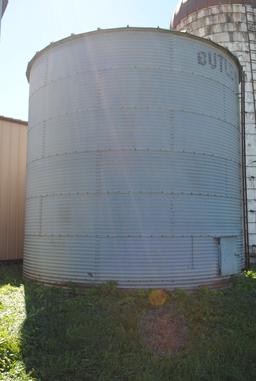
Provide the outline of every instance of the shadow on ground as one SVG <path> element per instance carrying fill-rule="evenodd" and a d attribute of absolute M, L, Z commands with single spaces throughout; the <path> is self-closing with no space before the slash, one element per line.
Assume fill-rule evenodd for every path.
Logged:
<path fill-rule="evenodd" d="M 137 329 L 137 316 L 145 306 L 144 298 L 139 302 L 130 296 L 121 293 L 110 285 L 96 289 L 88 289 L 81 292 L 74 289 L 61 289 L 41 286 L 32 282 L 25 282 L 25 296 L 27 316 L 22 329 L 22 356 L 28 372 L 34 369 L 32 373 L 36 380 L 51 381 L 105 381 L 152 380 L 149 376 L 143 376 L 143 367 L 148 361 L 148 354 L 141 347 Z"/>
<path fill-rule="evenodd" d="M 152 307 L 149 302 L 149 293 L 143 292 L 125 293 L 117 289 L 111 284 L 98 288 L 87 289 L 82 292 L 75 289 L 61 289 L 41 286 L 33 282 L 25 282 L 25 294 L 27 317 L 21 331 L 22 354 L 27 372 L 32 371 L 34 380 L 47 381 L 221 381 L 247 381 L 255 379 L 256 369 L 256 286 L 255 272 L 248 277 L 236 280 L 233 288 L 223 291 L 211 291 L 203 288 L 192 294 L 178 290 L 174 293 L 169 293 L 165 308 L 165 319 L 167 319 L 166 307 L 173 304 L 186 321 L 188 338 L 184 350 L 173 356 L 160 356 L 144 347 L 140 329 L 142 321 L 148 322 L 147 313 L 151 317 L 160 315 L 151 312 L 163 307 Z M 149 335 L 149 328 L 156 325 L 150 321 L 145 332 Z M 165 320 L 163 326 L 169 326 Z"/>
<path fill-rule="evenodd" d="M 18 287 L 23 284 L 22 269 L 22 261 L 17 261 L 19 262 L 10 262 L 8 263 L 4 262 L 0 262 L 0 287 L 3 285 L 10 284 L 11 286 Z"/>

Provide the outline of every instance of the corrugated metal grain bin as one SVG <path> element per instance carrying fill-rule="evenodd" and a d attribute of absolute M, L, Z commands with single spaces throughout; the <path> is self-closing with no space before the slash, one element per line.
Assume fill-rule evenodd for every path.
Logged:
<path fill-rule="evenodd" d="M 167 287 L 191 287 L 206 284 L 212 285 L 239 271 L 243 265 L 241 201 L 239 109 L 238 99 L 239 63 L 227 50 L 202 39 L 176 32 L 158 29 L 123 28 L 114 30 L 101 30 L 71 37 L 50 45 L 35 56 L 29 64 L 27 73 L 30 84 L 27 202 L 24 273 L 26 277 L 44 282 L 64 285 L 68 282 L 83 284 L 96 284 L 115 279 L 120 287 Z M 219 60 L 215 66 L 211 63 L 215 58 Z"/>
<path fill-rule="evenodd" d="M 27 122 L 0 116 L 0 261 L 9 261 L 22 259 L 23 255 L 24 234 L 25 191 L 26 179 L 26 157 L 27 135 Z"/>

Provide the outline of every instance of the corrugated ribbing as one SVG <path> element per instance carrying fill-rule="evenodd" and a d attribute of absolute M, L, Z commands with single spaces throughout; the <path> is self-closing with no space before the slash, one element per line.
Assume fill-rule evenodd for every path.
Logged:
<path fill-rule="evenodd" d="M 211 285 L 224 278 L 219 276 L 219 237 L 236 237 L 238 250 L 237 273 L 242 265 L 241 236 L 242 232 L 240 190 L 240 146 L 237 91 L 238 87 L 238 68 L 230 56 L 206 42 L 155 30 L 134 30 L 130 29 L 87 35 L 49 48 L 34 60 L 30 74 L 30 105 L 26 236 L 25 245 L 25 276 L 45 282 L 60 284 L 71 282 L 82 284 L 97 284 L 114 279 L 120 287 L 168 287 L 193 287 L 203 284 Z M 226 65 L 226 71 L 201 61 L 210 54 L 221 56 Z"/>

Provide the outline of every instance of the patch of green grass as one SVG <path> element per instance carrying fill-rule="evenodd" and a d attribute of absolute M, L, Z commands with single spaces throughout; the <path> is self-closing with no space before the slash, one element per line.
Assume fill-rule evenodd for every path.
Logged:
<path fill-rule="evenodd" d="M 1 265 L 0 268 L 0 380 L 8 381 L 15 380 L 32 381 L 33 379 L 26 370 L 22 359 L 21 342 L 21 328 L 26 316 L 25 309 L 24 287 L 22 284 L 22 271 L 20 265 L 7 265 L 5 266 Z"/>
<path fill-rule="evenodd" d="M 213 291 L 203 288 L 191 293 L 179 290 L 175 292 L 168 292 L 166 306 L 155 307 L 150 304 L 149 291 L 126 292 L 119 290 L 111 283 L 98 288 L 94 288 L 78 291 L 73 287 L 69 290 L 42 286 L 31 282 L 22 283 L 21 266 L 5 266 L 0 268 L 0 380 L 41 381 L 199 381 L 250 381 L 255 379 L 256 369 L 256 272 L 252 271 L 234 279 L 232 288 L 220 291 Z M 144 316 L 153 310 L 175 308 L 175 315 L 184 317 L 187 327 L 187 340 L 185 348 L 174 356 L 159 356 L 144 346 L 140 326 Z"/>

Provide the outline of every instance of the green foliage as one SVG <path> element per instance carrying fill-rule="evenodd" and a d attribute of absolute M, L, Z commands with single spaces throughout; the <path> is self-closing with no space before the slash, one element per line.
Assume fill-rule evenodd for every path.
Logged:
<path fill-rule="evenodd" d="M 210 290 L 206 288 L 200 288 L 193 293 L 180 290 L 169 292 L 165 307 L 150 306 L 150 292 L 145 290 L 127 291 L 119 290 L 113 281 L 100 287 L 78 290 L 72 285 L 65 289 L 42 286 L 32 282 L 22 282 L 21 270 L 20 266 L 1 266 L 0 271 L 0 380 L 7 381 L 183 381 L 250 381 L 255 379 L 256 365 L 256 272 L 253 270 L 233 279 L 233 286 L 225 290 Z M 183 317 L 187 325 L 188 337 L 184 350 L 174 356 L 159 356 L 144 347 L 140 329 L 141 322 L 144 316 L 158 308 Z"/>

